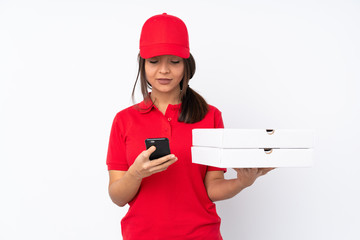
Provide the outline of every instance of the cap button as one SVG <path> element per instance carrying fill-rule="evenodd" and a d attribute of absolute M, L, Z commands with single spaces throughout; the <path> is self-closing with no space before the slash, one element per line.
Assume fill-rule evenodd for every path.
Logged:
<path fill-rule="evenodd" d="M 167 15 L 167 13 L 163 13 L 162 15 Z"/>

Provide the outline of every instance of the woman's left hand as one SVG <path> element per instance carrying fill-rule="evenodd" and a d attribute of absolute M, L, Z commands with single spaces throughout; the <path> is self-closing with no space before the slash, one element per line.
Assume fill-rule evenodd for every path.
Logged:
<path fill-rule="evenodd" d="M 255 181 L 257 178 L 268 173 L 270 171 L 274 169 L 275 168 L 234 168 L 234 169 L 237 173 L 237 180 L 239 180 L 244 189 L 245 188 L 251 186 Z"/>

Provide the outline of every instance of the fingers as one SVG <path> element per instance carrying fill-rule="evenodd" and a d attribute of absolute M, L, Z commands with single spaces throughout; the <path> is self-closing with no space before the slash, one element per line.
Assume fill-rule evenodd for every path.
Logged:
<path fill-rule="evenodd" d="M 158 159 L 153 160 L 149 163 L 153 166 L 161 165 L 169 161 L 174 160 L 176 160 L 171 163 L 176 162 L 177 158 L 174 154 L 171 154 L 167 155 Z"/>
<path fill-rule="evenodd" d="M 234 170 L 236 170 L 238 172 L 242 172 L 252 174 L 256 174 L 258 172 L 259 168 L 234 168 Z"/>
<path fill-rule="evenodd" d="M 237 178 L 240 182 L 242 186 L 247 187 L 252 185 L 256 180 L 259 177 L 266 174 L 268 172 L 274 169 L 272 168 L 234 168 L 234 169 L 237 173 Z"/>
<path fill-rule="evenodd" d="M 260 168 L 260 171 L 263 173 L 260 175 L 264 175 L 271 171 L 275 169 L 276 168 Z"/>
<path fill-rule="evenodd" d="M 165 171 L 168 167 L 177 161 L 177 158 L 172 154 L 171 154 L 155 160 L 149 161 L 143 164 L 143 169 L 142 167 L 145 176 L 149 176 L 155 173 L 162 172 L 160 171 Z"/>
<path fill-rule="evenodd" d="M 148 159 L 152 153 L 156 150 L 156 147 L 154 146 L 152 146 L 146 150 L 145 149 L 142 153 L 143 157 Z"/>
<path fill-rule="evenodd" d="M 151 161 L 146 161 L 143 166 L 144 168 L 151 172 L 153 172 L 154 168 L 157 171 L 166 167 L 166 168 L 172 164 L 176 161 L 177 161 L 177 157 L 173 154 L 168 154 L 170 155 L 167 155 L 158 159 L 155 159 Z M 162 167 L 157 167 L 157 166 L 161 166 Z"/>
<path fill-rule="evenodd" d="M 159 172 L 164 171 L 171 165 L 177 161 L 177 160 L 176 156 L 175 158 L 171 158 L 170 160 L 166 160 L 164 163 L 157 165 L 156 165 L 149 170 L 153 173 L 155 173 Z"/>
<path fill-rule="evenodd" d="M 161 158 L 153 160 L 149 160 L 150 155 L 156 150 L 156 146 L 151 146 L 151 147 L 144 151 L 140 153 L 131 166 L 131 167 L 137 174 L 141 179 L 145 177 L 147 177 L 155 173 L 166 170 L 170 165 L 177 161 L 177 157 L 173 154 L 170 154 Z"/>
<path fill-rule="evenodd" d="M 254 175 L 258 177 L 266 174 L 270 171 L 276 168 L 234 168 L 235 171 L 240 174 L 250 175 Z"/>

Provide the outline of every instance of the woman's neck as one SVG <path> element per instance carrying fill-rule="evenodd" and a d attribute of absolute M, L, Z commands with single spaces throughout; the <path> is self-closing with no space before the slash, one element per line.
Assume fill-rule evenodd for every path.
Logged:
<path fill-rule="evenodd" d="M 173 105 L 181 103 L 180 96 L 180 90 L 173 93 L 168 93 L 158 92 L 153 90 L 150 96 L 156 107 L 157 107 L 164 115 L 168 105 L 171 104 Z"/>

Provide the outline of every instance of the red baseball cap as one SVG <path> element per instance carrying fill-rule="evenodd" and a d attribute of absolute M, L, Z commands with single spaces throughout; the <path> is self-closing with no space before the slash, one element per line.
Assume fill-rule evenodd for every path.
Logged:
<path fill-rule="evenodd" d="M 157 56 L 164 55 L 174 55 L 183 58 L 189 58 L 190 54 L 189 45 L 189 39 L 187 29 L 185 24 L 182 20 L 177 17 L 165 13 L 153 16 L 147 20 L 144 24 L 142 28 L 140 39 L 140 56 L 145 59 Z"/>

